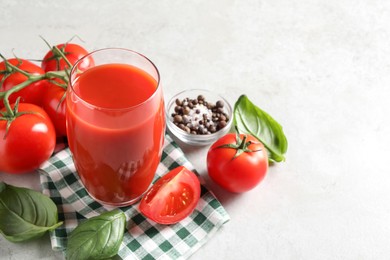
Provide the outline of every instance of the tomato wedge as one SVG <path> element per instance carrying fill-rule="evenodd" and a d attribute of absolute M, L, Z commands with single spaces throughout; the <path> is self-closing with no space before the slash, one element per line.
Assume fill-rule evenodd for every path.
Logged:
<path fill-rule="evenodd" d="M 183 166 L 179 166 L 168 173 L 155 182 L 142 199 L 139 206 L 141 213 L 146 217 L 160 224 L 173 224 L 182 220 L 191 214 L 195 208 L 199 200 L 201 191 L 199 179 L 194 173 Z"/>

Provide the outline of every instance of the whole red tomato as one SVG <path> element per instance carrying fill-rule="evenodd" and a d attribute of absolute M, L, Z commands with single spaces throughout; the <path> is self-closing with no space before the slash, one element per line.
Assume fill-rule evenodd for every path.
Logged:
<path fill-rule="evenodd" d="M 54 125 L 56 132 L 56 137 L 67 136 L 66 129 L 66 119 L 65 115 L 66 111 L 66 106 L 65 97 L 66 89 L 57 85 L 53 83 L 49 83 L 49 87 L 43 97 L 43 102 L 42 106 L 49 116 Z M 58 79 L 57 82 L 62 83 Z"/>
<path fill-rule="evenodd" d="M 63 70 L 69 67 L 65 60 L 58 54 L 50 50 L 44 57 L 41 66 L 43 70 L 47 72 L 50 71 L 58 71 Z M 69 43 L 61 44 L 55 46 L 63 52 L 69 62 L 73 65 L 82 57 L 88 54 L 88 51 L 81 46 L 77 44 Z M 83 71 L 93 66 L 94 62 L 92 57 L 88 57 L 83 60 L 80 64 L 78 68 Z"/>
<path fill-rule="evenodd" d="M 44 110 L 36 105 L 24 103 L 20 103 L 18 107 L 18 112 L 22 114 L 12 121 L 7 134 L 6 133 L 7 120 L 0 119 L 0 172 L 4 172 L 14 174 L 30 172 L 37 168 L 50 157 L 54 150 L 56 141 L 54 127 L 48 116 Z M 6 112 L 4 107 L 0 112 L 1 113 Z"/>
<path fill-rule="evenodd" d="M 14 103 L 19 96 L 21 97 L 20 102 L 26 103 L 30 103 L 35 104 L 39 106 L 42 104 L 42 100 L 43 94 L 46 90 L 47 86 L 47 80 L 40 80 L 29 85 L 21 90 L 17 92 L 12 94 L 9 98 L 9 102 Z M 27 77 L 19 72 L 13 72 L 10 74 L 4 73 L 0 73 L 0 91 L 6 91 L 19 84 L 27 80 Z M 45 72 L 38 66 L 26 60 L 13 58 L 6 61 L 29 73 L 35 75 L 43 75 Z M 0 72 L 5 72 L 7 68 L 4 61 L 0 63 Z M 0 108 L 4 107 L 3 102 L 0 102 Z"/>
<path fill-rule="evenodd" d="M 201 187 L 197 176 L 192 172 L 183 166 L 180 166 L 172 170 L 155 182 L 143 197 L 140 203 L 139 208 L 143 215 L 156 222 L 162 224 L 171 224 L 179 222 L 191 214 L 197 205 L 200 198 Z"/>
<path fill-rule="evenodd" d="M 237 135 L 233 133 L 229 133 L 215 142 L 210 148 L 207 155 L 207 163 L 208 173 L 211 179 L 228 191 L 238 193 L 245 192 L 254 188 L 262 181 L 265 176 L 268 169 L 268 158 L 266 150 L 261 142 L 251 135 Z"/>

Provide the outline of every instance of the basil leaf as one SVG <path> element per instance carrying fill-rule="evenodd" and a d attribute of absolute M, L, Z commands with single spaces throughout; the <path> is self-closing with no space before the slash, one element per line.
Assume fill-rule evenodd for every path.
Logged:
<path fill-rule="evenodd" d="M 50 198 L 36 191 L 30 189 L 17 187 L 0 182 L 0 233 L 2 233 L 6 239 L 12 242 L 19 242 L 24 241 L 38 237 L 44 234 L 46 231 L 55 229 L 63 223 L 58 221 L 57 207 Z"/>
<path fill-rule="evenodd" d="M 235 104 L 234 109 L 234 122 L 239 132 L 253 135 L 255 137 L 261 142 L 263 143 L 268 152 L 269 161 L 281 162 L 285 160 L 284 154 L 286 153 L 288 145 L 287 140 L 281 125 L 277 122 L 269 115 L 251 102 L 246 95 L 241 95 Z"/>
<path fill-rule="evenodd" d="M 115 256 L 118 251 L 124 235 L 126 218 L 123 212 L 118 209 L 116 209 L 91 218 L 80 224 L 71 232 L 68 238 L 67 252 L 66 257 L 68 259 L 103 259 Z"/>

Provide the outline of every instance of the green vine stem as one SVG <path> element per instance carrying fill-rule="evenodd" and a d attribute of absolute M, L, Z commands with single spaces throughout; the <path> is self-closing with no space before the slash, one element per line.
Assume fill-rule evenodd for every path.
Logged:
<path fill-rule="evenodd" d="M 4 92 L 0 92 L 0 98 L 3 98 L 3 102 L 8 114 L 11 116 L 15 116 L 14 112 L 11 107 L 9 101 L 9 96 L 14 93 L 19 91 L 28 86 L 28 85 L 37 81 L 45 79 L 45 74 L 41 75 L 31 75 L 31 73 L 27 80 L 23 82 Z"/>
<path fill-rule="evenodd" d="M 59 61 L 58 57 L 62 58 L 67 64 L 69 68 L 72 68 L 73 65 L 70 62 L 66 57 L 64 50 L 65 49 L 66 45 L 68 42 L 64 44 L 63 49 L 63 50 L 61 50 L 56 46 L 52 46 L 48 43 L 46 39 L 45 39 L 41 36 L 40 36 L 41 38 L 51 50 L 54 58 L 55 56 L 57 60 L 58 63 Z M 69 72 L 67 69 L 68 76 L 70 76 L 69 73 L 70 69 Z"/>
<path fill-rule="evenodd" d="M 53 54 L 57 54 L 61 56 L 62 59 L 66 62 L 70 69 L 73 65 L 70 62 L 66 57 L 64 53 L 64 51 L 60 50 L 57 46 L 53 46 L 52 50 Z"/>

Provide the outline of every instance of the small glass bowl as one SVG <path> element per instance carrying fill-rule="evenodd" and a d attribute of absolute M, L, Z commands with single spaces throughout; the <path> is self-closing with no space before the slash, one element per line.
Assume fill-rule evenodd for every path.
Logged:
<path fill-rule="evenodd" d="M 232 109 L 230 105 L 226 99 L 219 95 L 210 91 L 202 89 L 189 89 L 181 92 L 175 95 L 171 98 L 167 104 L 166 115 L 167 126 L 170 133 L 171 133 L 180 140 L 185 143 L 190 145 L 197 146 L 204 146 L 212 143 L 227 133 L 228 133 L 231 128 L 232 122 L 233 120 Z M 225 114 L 228 115 L 229 119 L 226 126 L 219 130 L 214 133 L 201 135 L 194 134 L 188 133 L 180 128 L 174 124 L 172 114 L 176 111 L 174 111 L 176 104 L 176 99 L 182 100 L 186 98 L 195 99 L 200 95 L 204 95 L 206 101 L 209 102 L 215 103 L 219 100 L 223 101 L 224 105 L 223 109 Z"/>

